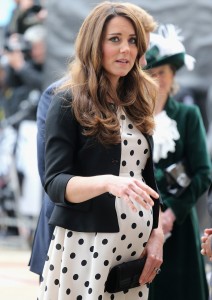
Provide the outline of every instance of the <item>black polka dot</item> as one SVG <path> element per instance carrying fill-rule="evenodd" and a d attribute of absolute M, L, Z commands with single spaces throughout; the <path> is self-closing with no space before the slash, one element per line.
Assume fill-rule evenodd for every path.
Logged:
<path fill-rule="evenodd" d="M 125 240 L 126 239 L 126 235 L 122 235 L 121 238 L 121 240 Z"/>
<path fill-rule="evenodd" d="M 143 233 L 141 233 L 143 232 L 139 233 L 138 237 L 141 238 L 143 237 Z"/>
<path fill-rule="evenodd" d="M 88 263 L 87 262 L 86 260 L 82 260 L 81 265 L 84 266 Z"/>
<path fill-rule="evenodd" d="M 41 276 L 40 281 L 41 282 L 43 282 L 44 279 L 43 276 Z"/>
<path fill-rule="evenodd" d="M 89 288 L 88 290 L 88 294 L 92 294 L 92 288 Z"/>
<path fill-rule="evenodd" d="M 120 261 L 122 257 L 121 255 L 118 255 L 116 258 L 117 261 Z"/>
<path fill-rule="evenodd" d="M 148 228 L 150 225 L 150 221 L 148 219 L 147 224 Z"/>
<path fill-rule="evenodd" d="M 66 290 L 66 294 L 69 295 L 70 295 L 71 291 L 69 288 Z"/>
<path fill-rule="evenodd" d="M 77 300 L 82 300 L 83 299 L 81 295 L 78 295 L 76 299 Z"/>
<path fill-rule="evenodd" d="M 80 277 L 79 276 L 78 274 L 74 274 L 73 277 L 74 280 L 76 280 Z"/>
<path fill-rule="evenodd" d="M 84 241 L 83 239 L 79 239 L 78 243 L 81 245 L 85 242 Z"/>
<path fill-rule="evenodd" d="M 122 166 L 126 166 L 126 161 L 122 161 Z"/>
<path fill-rule="evenodd" d="M 132 246 L 132 243 L 130 243 L 127 247 L 129 250 Z"/>
<path fill-rule="evenodd" d="M 47 286 L 45 286 L 45 291 L 47 291 Z"/>
<path fill-rule="evenodd" d="M 98 280 L 102 277 L 101 276 L 99 273 L 95 275 L 95 279 Z"/>
<path fill-rule="evenodd" d="M 91 246 L 90 248 L 90 252 L 93 252 L 94 250 L 94 246 Z"/>
<path fill-rule="evenodd" d="M 140 164 L 140 160 L 137 160 L 136 163 L 137 166 L 141 165 Z"/>
<path fill-rule="evenodd" d="M 75 253 L 71 253 L 70 256 L 71 259 L 73 259 L 77 256 L 76 255 Z"/>
<path fill-rule="evenodd" d="M 107 239 L 103 239 L 102 244 L 105 245 L 109 242 L 108 241 Z"/>
<path fill-rule="evenodd" d="M 136 225 L 138 224 L 134 223 L 131 225 L 132 229 L 134 229 L 138 226 Z"/>
<path fill-rule="evenodd" d="M 59 244 L 56 244 L 56 249 L 59 250 L 63 247 Z"/>
<path fill-rule="evenodd" d="M 142 143 L 140 139 L 139 138 L 137 142 L 139 146 L 140 144 L 141 146 L 141 142 Z"/>
<path fill-rule="evenodd" d="M 88 287 L 89 285 L 89 281 L 87 281 L 84 283 L 85 287 Z"/>
<path fill-rule="evenodd" d="M 123 141 L 124 145 L 127 145 L 129 143 L 127 142 L 129 141 L 125 140 Z"/>
<path fill-rule="evenodd" d="M 120 118 L 121 120 L 125 120 L 125 115 L 121 115 Z"/>
<path fill-rule="evenodd" d="M 131 124 L 129 124 L 128 127 L 129 129 L 133 129 L 133 125 Z"/>
<path fill-rule="evenodd" d="M 54 270 L 54 266 L 51 264 L 49 267 L 49 268 L 52 272 Z"/>
<path fill-rule="evenodd" d="M 139 216 L 142 217 L 143 217 L 143 211 L 139 211 Z"/>
<path fill-rule="evenodd" d="M 127 294 L 129 290 L 127 289 L 122 292 L 125 294 Z"/>
<path fill-rule="evenodd" d="M 109 262 L 108 260 L 105 260 L 104 263 L 105 266 L 108 266 Z"/>
<path fill-rule="evenodd" d="M 74 232 L 70 231 L 67 233 L 67 237 L 69 238 L 72 237 L 73 233 Z"/>
<path fill-rule="evenodd" d="M 94 252 L 93 257 L 96 258 L 98 257 L 98 252 Z"/>
<path fill-rule="evenodd" d="M 49 259 L 49 256 L 47 254 L 46 261 L 50 260 Z"/>
<path fill-rule="evenodd" d="M 143 247 L 145 248 L 147 243 L 146 241 L 144 244 L 143 242 Z"/>
<path fill-rule="evenodd" d="M 115 298 L 114 294 L 112 294 L 110 298 L 112 299 L 110 300 L 114 300 Z"/>
<path fill-rule="evenodd" d="M 130 153 L 131 156 L 135 155 L 134 154 L 134 150 L 131 150 Z"/>
<path fill-rule="evenodd" d="M 62 269 L 62 273 L 65 273 L 63 274 L 67 273 L 67 267 L 65 267 Z"/>
<path fill-rule="evenodd" d="M 134 177 L 134 172 L 132 171 L 130 171 L 130 176 L 133 177 Z"/>
<path fill-rule="evenodd" d="M 100 296 L 99 294 L 98 299 L 98 300 L 102 300 L 103 299 L 101 294 Z"/>
<path fill-rule="evenodd" d="M 138 295 L 140 298 L 143 297 L 143 294 L 140 290 L 138 294 Z"/>
<path fill-rule="evenodd" d="M 148 153 L 148 149 L 145 149 L 144 152 L 144 154 L 147 154 Z"/>
<path fill-rule="evenodd" d="M 59 280 L 57 279 L 55 279 L 54 283 L 55 285 L 59 285 Z"/>
<path fill-rule="evenodd" d="M 53 233 L 52 238 L 53 241 L 55 239 L 55 235 Z"/>
<path fill-rule="evenodd" d="M 116 247 L 114 247 L 112 251 L 114 254 L 116 251 Z"/>
<path fill-rule="evenodd" d="M 135 256 L 136 255 L 136 251 L 133 251 L 131 254 L 131 256 Z"/>
<path fill-rule="evenodd" d="M 124 213 L 121 214 L 121 219 L 126 219 L 126 214 Z"/>

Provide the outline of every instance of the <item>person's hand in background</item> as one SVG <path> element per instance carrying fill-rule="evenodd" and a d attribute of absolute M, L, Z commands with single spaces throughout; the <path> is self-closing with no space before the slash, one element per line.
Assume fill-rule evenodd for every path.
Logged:
<path fill-rule="evenodd" d="M 204 230 L 204 234 L 201 238 L 202 243 L 201 246 L 201 254 L 207 256 L 211 262 L 212 260 L 212 228 L 209 228 Z"/>

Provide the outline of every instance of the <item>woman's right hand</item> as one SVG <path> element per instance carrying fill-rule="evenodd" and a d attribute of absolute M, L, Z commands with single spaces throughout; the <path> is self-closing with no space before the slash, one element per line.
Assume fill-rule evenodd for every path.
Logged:
<path fill-rule="evenodd" d="M 108 188 L 107 188 L 109 193 L 113 194 L 114 196 L 119 197 L 126 201 L 129 206 L 133 211 L 137 211 L 137 210 L 134 204 L 134 201 L 138 202 L 141 205 L 146 209 L 150 209 L 154 204 L 154 201 L 150 198 L 152 197 L 156 199 L 160 198 L 159 197 L 158 193 L 156 192 L 146 184 L 143 181 L 132 178 L 130 178 L 118 176 L 109 175 L 107 184 Z"/>
<path fill-rule="evenodd" d="M 133 211 L 138 211 L 134 205 L 135 201 L 142 205 L 144 208 L 149 209 L 154 205 L 154 201 L 150 198 L 152 197 L 156 199 L 160 197 L 157 192 L 156 192 L 146 184 L 143 181 L 132 178 L 122 177 L 108 174 L 106 175 L 102 175 L 87 177 L 73 176 L 68 182 L 66 188 L 65 199 L 72 203 L 78 203 L 86 201 L 92 198 L 108 192 L 114 196 L 119 197 L 126 201 L 129 206 Z"/>

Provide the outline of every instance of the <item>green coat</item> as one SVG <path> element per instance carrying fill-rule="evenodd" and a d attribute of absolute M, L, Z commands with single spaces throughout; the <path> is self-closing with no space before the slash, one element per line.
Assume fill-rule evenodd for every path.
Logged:
<path fill-rule="evenodd" d="M 150 291 L 149 300 L 208 300 L 208 288 L 207 284 L 203 257 L 200 253 L 200 236 L 199 227 L 195 205 L 198 199 L 208 188 L 211 182 L 211 164 L 206 145 L 206 135 L 199 109 L 196 105 L 190 106 L 185 105 L 169 98 L 165 107 L 165 111 L 170 118 L 176 120 L 180 138 L 176 142 L 176 148 L 174 153 L 168 153 L 167 159 L 162 159 L 155 165 L 156 169 L 156 178 L 157 182 L 165 208 L 170 207 L 173 211 L 176 217 L 176 221 L 170 238 L 168 238 L 164 245 L 164 261 L 161 267 L 161 272 L 150 286 Z M 192 179 L 191 184 L 182 195 L 178 198 L 168 194 L 166 190 L 167 185 L 164 173 L 164 169 L 172 164 L 182 160 L 186 160 L 188 172 Z"/>

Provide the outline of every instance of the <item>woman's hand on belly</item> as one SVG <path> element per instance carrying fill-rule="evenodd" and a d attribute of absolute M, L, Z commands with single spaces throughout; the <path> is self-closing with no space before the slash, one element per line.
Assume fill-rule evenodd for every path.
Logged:
<path fill-rule="evenodd" d="M 158 199 L 159 197 L 158 193 L 156 192 L 150 187 L 142 181 L 137 179 L 125 177 L 109 175 L 107 179 L 108 192 L 124 200 L 132 210 L 136 212 L 137 210 L 134 204 L 134 201 L 138 202 L 141 205 L 146 209 L 151 209 L 151 208 L 154 204 L 154 202 L 151 197 Z"/>

